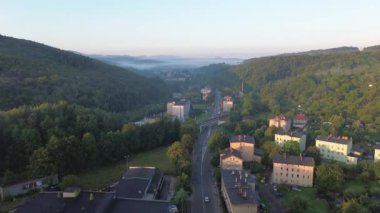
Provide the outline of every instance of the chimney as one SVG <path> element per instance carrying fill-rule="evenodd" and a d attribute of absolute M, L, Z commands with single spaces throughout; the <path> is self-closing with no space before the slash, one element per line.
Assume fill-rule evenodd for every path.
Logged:
<path fill-rule="evenodd" d="M 284 158 L 286 161 L 287 158 L 286 151 L 284 154 Z"/>
<path fill-rule="evenodd" d="M 245 183 L 247 183 L 247 178 L 245 178 Z"/>
<path fill-rule="evenodd" d="M 301 153 L 300 156 L 300 160 L 303 161 L 303 157 Z"/>
<path fill-rule="evenodd" d="M 237 177 L 235 177 L 235 183 L 237 183 Z"/>

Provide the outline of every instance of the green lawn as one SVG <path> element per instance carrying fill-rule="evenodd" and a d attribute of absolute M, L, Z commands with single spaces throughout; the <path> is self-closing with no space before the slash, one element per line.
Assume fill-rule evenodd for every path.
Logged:
<path fill-rule="evenodd" d="M 293 197 L 298 196 L 305 198 L 308 202 L 309 206 L 306 212 L 311 213 L 322 213 L 329 212 L 329 210 L 326 202 L 317 198 L 313 188 L 309 187 L 307 188 L 300 188 L 303 190 L 300 192 L 294 191 L 290 191 L 286 192 L 284 197 L 282 199 L 283 204 L 286 206 L 290 201 Z"/>
<path fill-rule="evenodd" d="M 114 182 L 118 181 L 122 175 L 126 170 L 126 161 L 124 160 L 120 162 L 106 167 L 97 169 L 78 175 L 81 182 L 82 187 L 86 189 L 98 190 L 103 188 Z M 130 157 L 129 162 L 129 166 L 153 166 L 159 168 L 165 174 L 175 174 L 175 169 L 167 157 L 166 153 L 168 148 L 167 147 L 163 147 L 157 149 L 137 154 Z"/>

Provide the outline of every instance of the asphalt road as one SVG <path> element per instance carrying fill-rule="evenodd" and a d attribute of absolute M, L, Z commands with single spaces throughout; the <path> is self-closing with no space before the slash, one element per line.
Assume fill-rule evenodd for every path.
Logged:
<path fill-rule="evenodd" d="M 194 148 L 193 155 L 193 161 L 192 180 L 191 182 L 192 186 L 191 213 L 218 213 L 223 211 L 221 207 L 219 193 L 217 187 L 216 181 L 212 173 L 212 167 L 210 163 L 210 158 L 209 153 L 207 147 L 207 143 L 210 136 L 212 132 L 212 128 L 206 127 L 202 129 L 199 135 L 197 144 Z M 210 110 L 208 117 L 211 118 L 216 117 L 220 109 L 219 103 L 220 99 L 220 93 L 217 93 L 214 104 Z M 209 202 L 207 203 L 203 200 L 206 196 L 209 198 Z"/>

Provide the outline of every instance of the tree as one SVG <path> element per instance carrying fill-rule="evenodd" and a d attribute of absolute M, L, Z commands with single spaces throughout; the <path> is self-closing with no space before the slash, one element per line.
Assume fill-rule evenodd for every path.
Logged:
<path fill-rule="evenodd" d="M 280 152 L 280 148 L 275 142 L 271 141 L 266 141 L 262 146 L 262 148 L 264 152 L 264 158 L 268 160 L 264 160 L 265 163 L 266 161 L 266 165 L 270 165 L 272 164 L 272 160 L 274 156 Z"/>
<path fill-rule="evenodd" d="M 175 198 L 174 196 L 174 201 L 176 204 L 181 206 L 181 209 L 183 213 L 184 211 L 184 204 L 188 198 L 188 192 L 182 188 L 180 188 L 176 193 Z"/>
<path fill-rule="evenodd" d="M 216 131 L 214 132 L 213 132 L 208 142 L 208 147 L 211 153 L 215 153 L 219 151 L 219 150 L 227 147 L 228 138 L 222 135 L 220 132 Z"/>
<path fill-rule="evenodd" d="M 374 172 L 378 180 L 379 178 L 380 180 L 380 161 L 378 161 L 374 163 Z"/>
<path fill-rule="evenodd" d="M 315 162 L 318 166 L 321 160 L 320 153 L 319 149 L 315 146 L 310 146 L 306 149 L 305 156 L 314 158 L 314 159 Z"/>
<path fill-rule="evenodd" d="M 298 212 L 296 213 L 302 212 L 306 212 L 306 211 L 308 208 L 309 204 L 307 200 L 303 197 L 299 196 L 295 196 L 294 198 L 293 196 L 289 203 L 288 208 L 289 212 Z"/>
<path fill-rule="evenodd" d="M 75 186 L 80 186 L 80 182 L 78 177 L 74 175 L 67 175 L 63 177 L 61 182 L 60 185 L 61 189 L 64 190 L 68 187 Z"/>
<path fill-rule="evenodd" d="M 170 161 L 173 163 L 177 170 L 178 173 L 180 165 L 180 164 L 184 157 L 185 158 L 186 158 L 188 154 L 187 154 L 185 149 L 183 145 L 178 141 L 177 141 L 170 145 L 167 152 L 167 155 Z"/>
<path fill-rule="evenodd" d="M 242 109 L 241 114 L 244 116 L 250 115 L 250 113 L 251 113 L 253 109 L 252 102 L 253 102 L 251 96 L 249 95 L 245 95 L 243 99 Z"/>
<path fill-rule="evenodd" d="M 283 147 L 283 152 L 284 152 L 290 155 L 298 155 L 300 154 L 300 150 L 299 143 L 297 141 L 293 141 L 292 140 L 284 142 Z"/>
<path fill-rule="evenodd" d="M 337 191 L 340 189 L 343 182 L 343 171 L 341 167 L 338 164 L 334 163 L 324 163 L 320 165 L 317 168 L 316 186 L 318 190 L 323 192 L 332 191 Z"/>
<path fill-rule="evenodd" d="M 32 178 L 38 178 L 54 174 L 58 171 L 56 167 L 53 163 L 46 148 L 40 148 L 36 150 L 35 150 L 30 158 L 29 169 L 29 176 Z"/>
<path fill-rule="evenodd" d="M 191 153 L 193 148 L 194 142 L 195 142 L 191 135 L 189 134 L 184 134 L 181 138 L 181 142 L 188 152 Z"/>

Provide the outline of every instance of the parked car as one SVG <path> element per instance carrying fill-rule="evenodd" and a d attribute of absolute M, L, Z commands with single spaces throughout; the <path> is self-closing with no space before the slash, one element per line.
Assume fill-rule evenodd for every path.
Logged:
<path fill-rule="evenodd" d="M 209 203 L 210 201 L 209 202 L 209 197 L 207 196 L 205 196 L 204 201 L 205 203 Z"/>
<path fill-rule="evenodd" d="M 177 213 L 178 211 L 178 209 L 176 205 L 170 205 L 169 208 L 169 212 L 172 213 Z"/>

